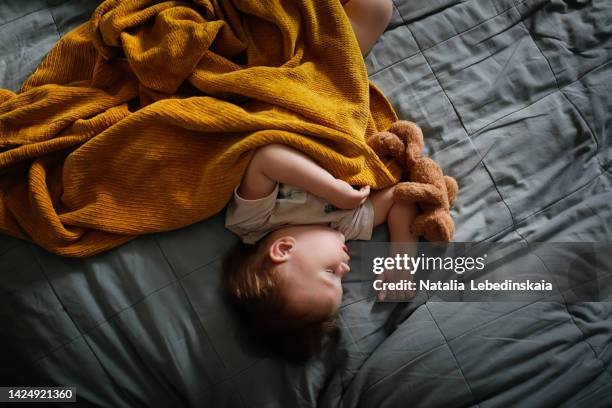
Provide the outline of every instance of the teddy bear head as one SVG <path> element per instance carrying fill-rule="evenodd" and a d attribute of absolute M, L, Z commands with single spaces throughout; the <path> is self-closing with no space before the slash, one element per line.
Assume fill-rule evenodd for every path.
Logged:
<path fill-rule="evenodd" d="M 412 122 L 403 120 L 393 123 L 388 132 L 396 135 L 403 142 L 406 147 L 405 159 L 407 168 L 410 170 L 421 157 L 421 151 L 424 146 L 423 134 L 419 126 Z"/>

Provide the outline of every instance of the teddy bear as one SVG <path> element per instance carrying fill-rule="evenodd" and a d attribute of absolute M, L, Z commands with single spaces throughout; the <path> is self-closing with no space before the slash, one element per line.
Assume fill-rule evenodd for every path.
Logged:
<path fill-rule="evenodd" d="M 417 203 L 421 210 L 421 214 L 416 217 L 411 227 L 412 233 L 418 236 L 424 236 L 429 242 L 449 242 L 453 239 L 454 231 L 454 223 L 450 215 L 449 210 L 457 197 L 458 185 L 455 179 L 444 175 L 439 165 L 429 157 L 421 157 L 421 151 L 424 147 L 423 134 L 419 126 L 409 121 L 397 121 L 386 131 L 376 133 L 368 138 L 367 143 L 382 160 L 392 158 L 403 164 L 408 173 L 408 182 L 402 182 L 397 184 L 394 190 L 394 201 Z"/>

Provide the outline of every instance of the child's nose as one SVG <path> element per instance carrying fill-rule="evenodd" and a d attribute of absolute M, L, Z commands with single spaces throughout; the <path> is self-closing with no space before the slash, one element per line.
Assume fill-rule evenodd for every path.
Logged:
<path fill-rule="evenodd" d="M 345 276 L 350 270 L 350 266 L 346 263 L 342 262 L 340 266 L 340 276 L 341 278 Z"/>

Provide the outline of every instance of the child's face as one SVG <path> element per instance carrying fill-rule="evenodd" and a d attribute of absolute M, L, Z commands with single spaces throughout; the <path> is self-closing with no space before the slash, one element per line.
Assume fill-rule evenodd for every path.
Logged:
<path fill-rule="evenodd" d="M 300 315 L 306 315 L 315 319 L 327 318 L 335 314 L 340 306 L 342 294 L 341 278 L 349 272 L 350 268 L 348 264 L 350 259 L 343 234 L 333 229 L 319 225 L 304 225 L 287 227 L 273 232 L 272 241 L 267 253 L 282 271 L 283 275 L 283 282 L 282 291 L 291 312 Z"/>

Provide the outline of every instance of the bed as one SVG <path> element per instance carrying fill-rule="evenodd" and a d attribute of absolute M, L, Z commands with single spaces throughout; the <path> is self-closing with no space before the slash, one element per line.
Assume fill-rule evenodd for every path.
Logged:
<path fill-rule="evenodd" d="M 455 303 L 435 301 L 419 294 L 411 303 L 374 303 L 359 273 L 346 278 L 339 323 L 340 337 L 326 342 L 321 353 L 303 364 L 282 361 L 255 347 L 221 295 L 221 257 L 237 239 L 223 227 L 223 214 L 179 230 L 143 236 L 114 249 L 86 259 L 61 258 L 29 243 L 0 235 L 0 385 L 75 386 L 80 406 L 333 407 L 462 407 L 466 406 L 571 407 L 604 407 L 612 404 L 612 294 L 598 302 Z M 461 192 L 452 212 L 456 225 L 456 242 L 612 242 L 612 2 L 605 0 L 432 0 L 428 1 L 394 0 L 394 14 L 387 30 L 366 58 L 368 73 L 393 104 L 399 116 L 419 123 L 426 137 L 425 151 L 459 182 Z M 99 2 L 91 0 L 10 0 L 0 3 L 0 87 L 16 90 L 60 37 L 87 19 Z M 373 240 L 386 241 L 386 229 L 377 228 Z M 359 263 L 359 243 L 350 244 L 355 261 Z"/>

